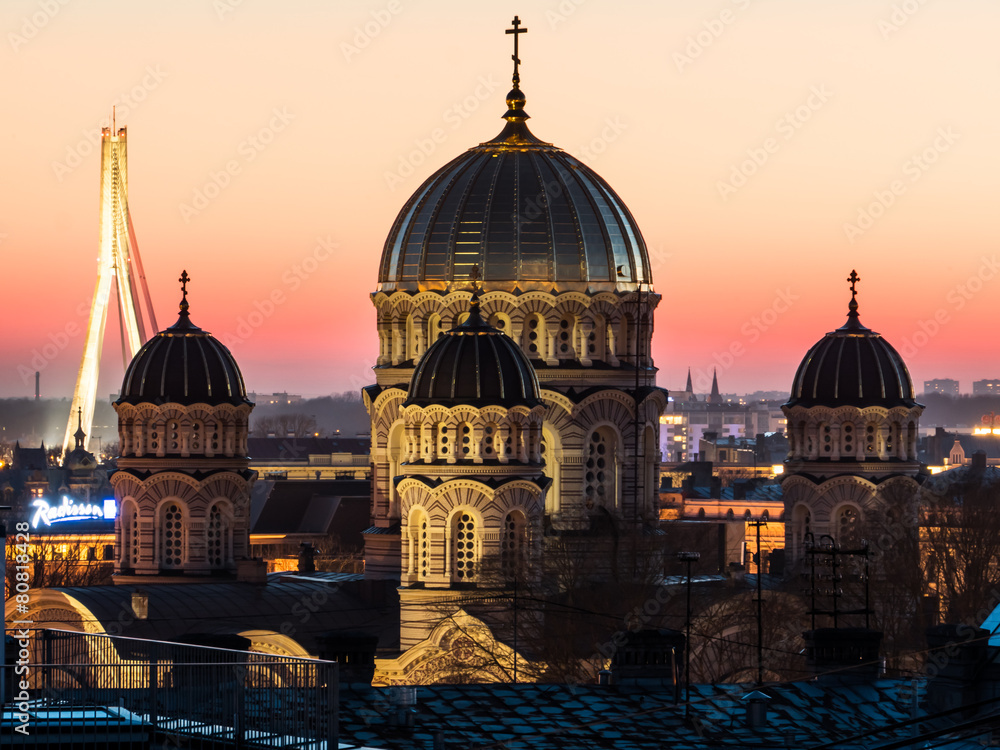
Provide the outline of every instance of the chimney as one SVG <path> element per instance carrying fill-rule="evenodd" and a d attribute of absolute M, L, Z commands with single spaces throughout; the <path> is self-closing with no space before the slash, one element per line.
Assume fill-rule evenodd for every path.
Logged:
<path fill-rule="evenodd" d="M 35 371 L 35 399 L 36 401 L 40 399 L 40 371 Z"/>
<path fill-rule="evenodd" d="M 973 452 L 971 459 L 971 471 L 975 473 L 984 473 L 987 464 L 985 451 L 981 450 Z"/>
<path fill-rule="evenodd" d="M 747 727 L 754 731 L 759 731 L 765 728 L 767 724 L 767 716 L 768 704 L 772 698 L 758 689 L 744 696 L 741 700 L 746 704 L 746 723 Z"/>
<path fill-rule="evenodd" d="M 649 629 L 628 632 L 621 646 L 616 649 L 612 657 L 610 681 L 612 685 L 654 687 L 675 686 L 683 670 L 685 639 L 682 632 L 665 629 Z"/>
<path fill-rule="evenodd" d="M 747 497 L 748 491 L 752 486 L 750 480 L 744 479 L 738 479 L 733 482 L 733 500 L 745 500 Z"/>
<path fill-rule="evenodd" d="M 712 476 L 710 480 L 710 499 L 720 499 L 722 486 L 721 483 L 721 477 L 717 476 Z"/>
<path fill-rule="evenodd" d="M 883 633 L 865 628 L 824 628 L 808 631 L 803 634 L 806 646 L 807 663 L 815 676 L 826 684 L 860 684 L 873 682 L 877 678 L 880 668 L 880 646 Z"/>

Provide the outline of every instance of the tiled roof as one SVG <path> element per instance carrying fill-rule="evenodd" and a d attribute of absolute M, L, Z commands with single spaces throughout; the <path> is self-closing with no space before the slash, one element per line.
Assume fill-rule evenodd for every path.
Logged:
<path fill-rule="evenodd" d="M 364 746 L 397 750 L 438 747 L 433 740 L 440 733 L 444 748 L 526 750 L 581 750 L 585 748 L 616 750 L 683 750 L 687 748 L 807 748 L 832 742 L 844 749 L 872 747 L 911 735 L 909 727 L 892 727 L 911 718 L 911 681 L 885 680 L 869 684 L 828 686 L 809 680 L 762 688 L 770 698 L 765 726 L 757 732 L 746 725 L 747 702 L 743 700 L 754 688 L 730 684 L 692 686 L 690 721 L 686 721 L 684 705 L 675 703 L 674 688 L 583 685 L 441 685 L 416 687 L 417 700 L 412 710 L 413 729 L 401 727 L 392 689 L 341 690 L 341 747 Z M 969 742 L 968 747 L 978 746 L 978 738 Z M 850 739 L 866 732 L 870 737 Z"/>

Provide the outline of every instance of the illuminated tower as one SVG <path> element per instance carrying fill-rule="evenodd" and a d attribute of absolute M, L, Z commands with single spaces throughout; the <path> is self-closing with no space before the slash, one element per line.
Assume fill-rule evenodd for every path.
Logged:
<path fill-rule="evenodd" d="M 147 338 L 147 330 L 155 332 L 157 327 L 136 241 L 128 205 L 127 150 L 126 127 L 115 130 L 113 123 L 111 128 L 103 128 L 101 146 L 100 230 L 97 282 L 89 318 L 83 353 L 63 445 L 63 454 L 72 446 L 78 415 L 82 414 L 82 430 L 89 436 L 92 432 L 93 415 L 98 382 L 100 359 L 112 285 L 115 289 L 119 307 L 123 362 L 126 366 Z"/>

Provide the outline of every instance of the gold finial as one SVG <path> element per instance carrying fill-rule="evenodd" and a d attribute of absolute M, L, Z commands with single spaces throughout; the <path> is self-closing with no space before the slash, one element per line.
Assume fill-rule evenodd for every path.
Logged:
<path fill-rule="evenodd" d="M 519 88 L 520 77 L 519 76 L 519 67 L 520 62 L 518 54 L 518 38 L 520 34 L 527 33 L 527 28 L 520 28 L 521 23 L 519 18 L 516 14 L 512 22 L 513 28 L 505 30 L 505 34 L 512 34 L 514 37 L 514 51 L 512 58 L 514 65 L 512 81 L 515 89 Z"/>
<path fill-rule="evenodd" d="M 190 278 L 185 269 L 184 271 L 183 269 L 181 277 L 177 280 L 181 283 L 182 295 L 182 299 L 180 305 L 180 309 L 182 313 L 186 313 L 189 307 L 187 300 L 187 291 L 186 286 Z"/>

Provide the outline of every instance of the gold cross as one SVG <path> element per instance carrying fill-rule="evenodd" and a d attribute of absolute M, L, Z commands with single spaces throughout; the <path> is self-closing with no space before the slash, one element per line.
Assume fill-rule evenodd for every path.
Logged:
<path fill-rule="evenodd" d="M 505 30 L 505 34 L 514 34 L 514 53 L 512 57 L 514 64 L 513 83 L 516 88 L 519 84 L 519 75 L 518 68 L 520 61 L 518 55 L 518 35 L 528 32 L 527 28 L 520 28 L 521 23 L 518 16 L 515 16 L 512 22 L 514 28 Z"/>
<path fill-rule="evenodd" d="M 181 276 L 179 280 L 182 286 L 183 301 L 186 301 L 187 290 L 186 289 L 186 285 L 190 278 L 184 269 Z"/>

